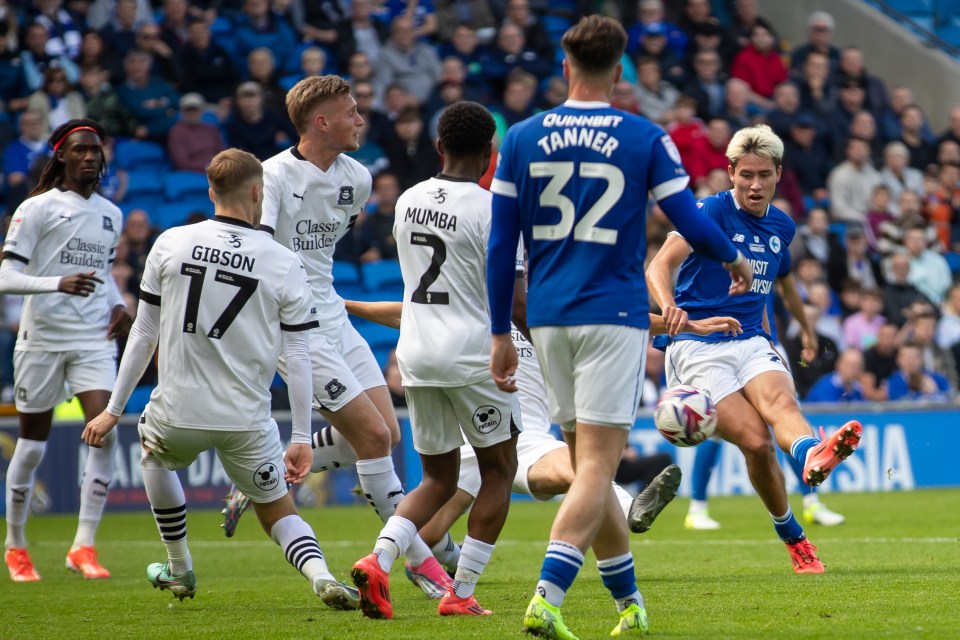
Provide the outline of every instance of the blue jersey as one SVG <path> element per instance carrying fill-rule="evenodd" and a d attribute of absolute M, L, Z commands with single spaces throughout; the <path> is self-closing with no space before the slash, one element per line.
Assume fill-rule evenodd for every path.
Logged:
<path fill-rule="evenodd" d="M 605 103 L 569 101 L 563 105 L 532 117 L 508 130 L 500 150 L 500 158 L 491 190 L 496 194 L 516 199 L 520 228 L 528 254 L 528 326 L 610 324 L 647 328 L 649 303 L 644 273 L 646 213 L 648 191 L 659 201 L 686 190 L 689 180 L 675 145 L 662 128 L 641 117 L 622 112 Z"/>
<path fill-rule="evenodd" d="M 716 222 L 750 262 L 753 267 L 754 280 L 748 293 L 733 297 L 728 294 L 730 277 L 721 265 L 695 252 L 690 254 L 681 265 L 676 283 L 675 302 L 694 320 L 715 316 L 731 316 L 740 321 L 743 331 L 741 335 L 733 337 L 717 333 L 706 336 L 684 333 L 677 336 L 676 340 L 690 339 L 708 342 L 715 342 L 732 339 L 745 339 L 759 335 L 771 338 L 762 328 L 763 311 L 772 297 L 774 280 L 790 273 L 791 262 L 788 248 L 795 233 L 796 225 L 788 215 L 771 205 L 764 216 L 757 217 L 741 209 L 730 191 L 704 198 L 699 204 L 701 211 Z"/>

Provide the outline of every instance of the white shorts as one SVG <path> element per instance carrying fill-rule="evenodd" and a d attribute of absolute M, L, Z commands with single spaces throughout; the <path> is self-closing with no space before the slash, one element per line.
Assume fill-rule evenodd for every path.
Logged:
<path fill-rule="evenodd" d="M 405 391 L 411 424 L 414 448 L 422 455 L 439 455 L 459 448 L 466 441 L 475 448 L 486 448 L 512 438 L 519 430 L 513 419 L 515 395 L 499 390 L 491 378 L 474 384 L 458 387 L 407 387 Z"/>
<path fill-rule="evenodd" d="M 530 469 L 543 457 L 556 449 L 567 448 L 566 443 L 559 441 L 548 432 L 538 431 L 528 431 L 525 426 L 517 441 L 517 451 L 518 467 L 513 483 L 513 492 L 529 495 L 539 500 L 548 500 L 554 496 L 535 494 L 530 490 L 528 479 Z M 481 481 L 478 464 L 474 450 L 468 445 L 463 445 L 460 450 L 461 460 L 458 487 L 475 498 L 480 487 Z"/>
<path fill-rule="evenodd" d="M 531 329 L 546 383 L 551 419 L 567 430 L 576 421 L 628 429 L 633 425 L 641 394 L 648 337 L 648 330 L 619 325 L 539 326 Z"/>
<path fill-rule="evenodd" d="M 138 427 L 142 445 L 151 450 L 153 456 L 168 469 L 177 470 L 189 466 L 201 452 L 214 448 L 227 476 L 234 484 L 255 503 L 267 503 L 277 500 L 287 493 L 284 471 L 283 452 L 276 422 L 272 420 L 260 430 L 239 431 L 184 428 L 160 423 L 149 416 L 149 405 L 140 419 Z"/>
<path fill-rule="evenodd" d="M 314 408 L 335 411 L 339 410 L 366 390 L 387 384 L 370 348 L 351 323 L 346 322 L 339 327 L 327 331 L 315 330 L 310 332 L 310 346 L 313 381 Z M 287 377 L 285 358 L 281 355 L 278 365 L 278 371 L 285 381 Z"/>
<path fill-rule="evenodd" d="M 707 392 L 715 403 L 740 390 L 751 380 L 762 373 L 773 371 L 789 374 L 783 357 L 764 336 L 755 336 L 745 340 L 728 340 L 713 343 L 690 340 L 674 341 L 668 347 L 666 353 L 666 374 L 669 388 L 680 384 L 689 385 Z"/>
<path fill-rule="evenodd" d="M 110 392 L 115 387 L 117 366 L 117 352 L 115 344 L 103 349 L 54 352 L 26 351 L 14 351 L 15 404 L 20 413 L 38 413 L 50 410 L 71 396 L 88 391 L 100 390 Z"/>

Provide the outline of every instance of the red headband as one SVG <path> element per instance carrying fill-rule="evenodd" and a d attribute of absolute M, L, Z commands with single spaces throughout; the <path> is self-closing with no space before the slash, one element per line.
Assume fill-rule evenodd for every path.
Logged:
<path fill-rule="evenodd" d="M 60 139 L 53 147 L 53 151 L 56 152 L 62 143 L 72 134 L 78 131 L 86 130 L 93 132 L 99 136 L 98 132 L 93 127 L 87 126 L 78 126 L 72 129 L 71 129 L 64 135 Z"/>

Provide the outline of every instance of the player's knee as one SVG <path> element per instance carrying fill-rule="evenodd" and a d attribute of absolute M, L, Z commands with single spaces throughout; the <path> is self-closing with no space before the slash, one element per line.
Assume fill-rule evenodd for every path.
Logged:
<path fill-rule="evenodd" d="M 773 441 L 770 435 L 769 429 L 765 429 L 743 435 L 737 443 L 738 446 L 747 459 L 757 459 L 775 455 Z"/>

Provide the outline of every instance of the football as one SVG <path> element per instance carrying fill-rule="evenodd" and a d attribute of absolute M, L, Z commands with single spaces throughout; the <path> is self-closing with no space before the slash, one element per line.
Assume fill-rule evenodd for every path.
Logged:
<path fill-rule="evenodd" d="M 707 393 L 691 386 L 678 386 L 670 389 L 661 396 L 654 411 L 654 421 L 657 428 L 666 440 L 679 447 L 688 447 L 697 445 L 713 435 L 717 426 L 717 415 L 715 406 Z"/>

